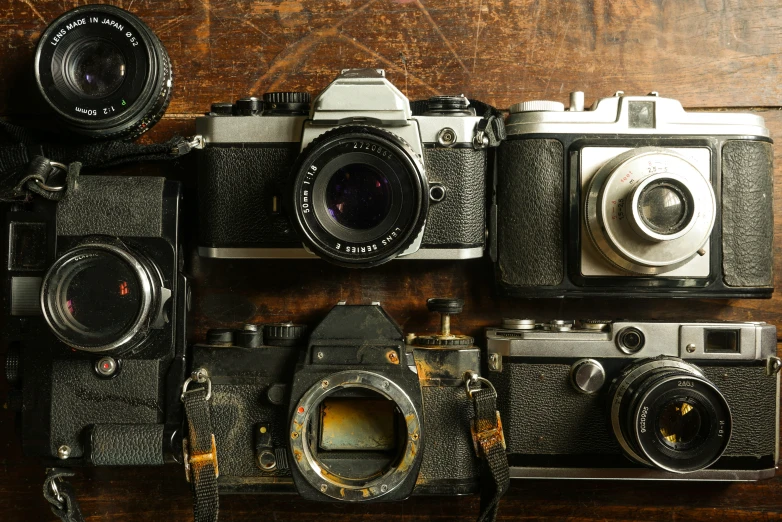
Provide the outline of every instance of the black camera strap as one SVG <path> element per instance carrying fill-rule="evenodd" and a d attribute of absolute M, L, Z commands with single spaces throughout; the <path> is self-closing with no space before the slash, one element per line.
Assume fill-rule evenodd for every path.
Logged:
<path fill-rule="evenodd" d="M 102 168 L 143 161 L 169 160 L 179 158 L 202 144 L 199 138 L 174 137 L 164 143 L 144 144 L 118 140 L 65 144 L 51 144 L 63 141 L 55 136 L 41 133 L 0 120 L 0 132 L 9 138 L 14 143 L 0 146 L 0 201 L 9 201 L 30 195 L 25 180 L 32 175 L 47 178 L 52 170 L 49 166 L 58 167 L 65 171 L 65 166 L 75 162 L 89 168 Z"/>
<path fill-rule="evenodd" d="M 497 516 L 500 500 L 509 487 L 510 479 L 509 467 L 507 459 L 505 441 L 499 412 L 496 405 L 497 399 L 496 391 L 489 381 L 479 376 L 475 373 L 468 373 L 465 377 L 468 396 L 472 399 L 475 413 L 472 423 L 472 437 L 477 456 L 482 460 L 481 479 L 481 490 L 480 513 L 477 522 L 494 522 Z M 482 382 L 487 387 L 481 387 Z"/>
<path fill-rule="evenodd" d="M 52 468 L 47 470 L 46 478 L 43 487 L 43 496 L 50 503 L 52 512 L 63 522 L 85 522 L 73 488 L 65 478 L 76 475 L 73 471 L 60 468 Z"/>
<path fill-rule="evenodd" d="M 183 448 L 186 477 L 192 488 L 194 504 L 194 522 L 218 522 L 219 502 L 217 480 L 219 473 L 216 448 L 209 403 L 211 396 L 211 381 L 205 369 L 198 369 L 184 383 L 182 395 L 188 426 L 188 438 L 183 440 Z"/>

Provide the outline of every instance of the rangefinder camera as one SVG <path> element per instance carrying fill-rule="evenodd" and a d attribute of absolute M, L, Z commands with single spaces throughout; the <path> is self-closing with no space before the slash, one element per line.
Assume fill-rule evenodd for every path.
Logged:
<path fill-rule="evenodd" d="M 208 373 L 212 392 L 210 407 L 219 466 L 218 486 L 221 492 L 257 493 L 291 491 L 309 499 L 339 502 L 366 502 L 400 500 L 412 494 L 456 495 L 477 492 L 480 466 L 471 439 L 471 421 L 474 410 L 465 388 L 464 374 L 469 371 L 479 374 L 479 351 L 470 337 L 446 333 L 416 337 L 409 342 L 397 323 L 378 305 L 348 305 L 340 302 L 309 333 L 304 326 L 288 323 L 249 325 L 240 330 L 214 329 L 208 332 L 206 342 L 192 348 L 192 369 Z M 429 302 L 430 309 L 449 314 L 461 308 L 461 302 L 439 298 Z"/>
<path fill-rule="evenodd" d="M 622 93 L 598 100 L 588 111 L 583 108 L 583 92 L 572 93 L 569 111 L 559 102 L 533 101 L 512 105 L 506 125 L 508 138 L 500 147 L 492 216 L 493 254 L 499 288 L 509 295 L 531 297 L 589 296 L 699 297 L 746 298 L 770 297 L 773 290 L 772 142 L 762 117 L 746 113 L 686 112 L 678 101 L 652 94 L 645 96 L 626 96 Z"/>
<path fill-rule="evenodd" d="M 779 393 L 780 360 L 776 356 L 776 327 L 764 323 L 742 322 L 700 322 L 686 323 L 613 321 L 556 321 L 536 325 L 534 320 L 507 320 L 499 327 L 487 329 L 488 377 L 498 392 L 512 477 L 738 481 L 757 480 L 774 476 L 778 457 Z"/>
<path fill-rule="evenodd" d="M 199 254 L 217 258 L 320 258 L 347 267 L 370 267 L 401 256 L 410 259 L 465 259 L 483 256 L 485 234 L 487 151 L 481 116 L 464 96 L 441 96 L 414 105 L 377 69 L 346 69 L 311 104 L 307 92 L 267 92 L 262 99 L 248 98 L 233 103 L 214 104 L 209 114 L 196 120 L 197 131 L 205 143 L 199 162 Z"/>
<path fill-rule="evenodd" d="M 64 188 L 64 195 L 58 203 L 40 198 L 14 205 L 7 213 L 3 237 L 8 247 L 4 262 L 3 310 L 7 313 L 3 335 L 8 346 L 5 368 L 10 387 L 8 404 L 19 413 L 23 451 L 54 466 L 157 465 L 180 459 L 182 410 L 178 392 L 185 375 L 185 325 L 187 281 L 179 272 L 178 224 L 180 184 L 157 177 L 82 176 Z"/>

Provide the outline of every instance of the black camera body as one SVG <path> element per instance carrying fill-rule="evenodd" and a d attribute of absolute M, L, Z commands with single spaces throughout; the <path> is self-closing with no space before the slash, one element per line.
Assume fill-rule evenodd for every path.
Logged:
<path fill-rule="evenodd" d="M 157 177 L 81 176 L 69 186 L 59 203 L 37 198 L 28 203 L 15 204 L 6 215 L 5 238 L 7 246 L 4 336 L 9 347 L 5 374 L 11 385 L 9 403 L 19 411 L 24 453 L 48 460 L 59 459 L 58 465 L 154 465 L 180 459 L 182 410 L 179 394 L 185 371 L 185 326 L 188 290 L 186 279 L 181 274 L 178 244 L 180 184 Z"/>
<path fill-rule="evenodd" d="M 220 471 L 218 481 L 221 492 L 257 492 L 294 491 L 311 500 L 356 502 L 400 500 L 412 494 L 464 494 L 478 491 L 479 466 L 470 435 L 472 406 L 465 390 L 464 371 L 476 371 L 480 362 L 477 347 L 466 341 L 454 346 L 422 344 L 433 337 L 421 337 L 421 344 L 407 345 L 401 329 L 379 305 L 338 305 L 306 336 L 304 326 L 282 323 L 246 327 L 242 330 L 209 330 L 206 343 L 192 347 L 192 368 L 206 370 L 211 381 L 212 397 L 210 407 Z"/>
<path fill-rule="evenodd" d="M 734 298 L 769 297 L 773 291 L 772 141 L 762 118 L 753 114 L 686 112 L 678 101 L 651 94 L 647 96 L 616 96 L 598 100 L 591 110 L 583 110 L 583 93 L 572 93 L 570 110 L 556 102 L 524 102 L 512 106 L 506 123 L 507 139 L 500 145 L 491 216 L 492 255 L 499 290 L 516 297 L 611 296 Z"/>
<path fill-rule="evenodd" d="M 512 478 L 572 478 L 736 481 L 757 480 L 774 476 L 778 457 L 779 360 L 776 356 L 776 327 L 763 323 L 721 322 L 681 323 L 614 321 L 555 322 L 535 325 L 532 320 L 505 320 L 502 327 L 487 329 L 488 377 L 497 389 Z"/>
<path fill-rule="evenodd" d="M 199 151 L 199 252 L 202 256 L 220 258 L 313 258 L 317 255 L 338 265 L 357 267 L 373 266 L 397 257 L 409 259 L 469 259 L 483 256 L 486 231 L 486 192 L 487 148 L 480 138 L 482 118 L 463 96 L 434 97 L 413 113 L 409 100 L 385 78 L 384 70 L 348 68 L 311 103 L 308 93 L 266 93 L 262 100 L 252 98 L 212 105 L 212 113 L 197 119 L 197 133 L 204 137 L 205 147 Z"/>

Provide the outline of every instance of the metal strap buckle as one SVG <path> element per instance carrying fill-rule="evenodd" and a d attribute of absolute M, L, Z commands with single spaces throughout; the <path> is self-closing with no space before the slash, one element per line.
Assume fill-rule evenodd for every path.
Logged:
<path fill-rule="evenodd" d="M 184 382 L 181 397 L 181 399 L 184 403 L 185 394 L 187 393 L 189 384 L 194 381 L 200 384 L 207 383 L 207 394 L 205 398 L 207 401 L 211 398 L 212 392 L 212 384 L 207 371 L 205 368 L 200 368 L 192 372 L 191 376 Z"/>
<path fill-rule="evenodd" d="M 476 421 L 472 420 L 471 430 L 475 452 L 479 458 L 485 458 L 488 451 L 491 447 L 499 443 L 505 451 L 506 445 L 499 411 L 496 411 L 496 424 L 492 427 L 478 432 L 476 425 Z"/>
<path fill-rule="evenodd" d="M 196 453 L 191 455 L 188 451 L 189 442 L 187 438 L 183 438 L 183 448 L 184 464 L 186 479 L 189 483 L 191 481 L 190 476 L 191 467 L 199 467 L 203 465 L 203 463 L 210 462 L 213 464 L 215 474 L 215 478 L 219 478 L 219 471 L 217 455 L 215 438 L 214 434 L 211 434 L 211 451 L 207 453 Z"/>

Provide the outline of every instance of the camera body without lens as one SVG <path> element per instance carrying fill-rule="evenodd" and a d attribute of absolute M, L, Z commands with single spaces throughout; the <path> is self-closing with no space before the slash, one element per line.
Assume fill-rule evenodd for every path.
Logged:
<path fill-rule="evenodd" d="M 197 130 L 206 142 L 199 161 L 199 254 L 210 258 L 312 258 L 318 256 L 342 266 L 371 267 L 397 257 L 411 259 L 462 259 L 482 257 L 485 239 L 487 147 L 481 137 L 481 117 L 463 96 L 434 97 L 425 104 L 416 103 L 417 114 L 406 97 L 385 78 L 384 71 L 375 69 L 346 69 L 313 101 L 311 110 L 307 93 L 266 93 L 262 101 L 255 98 L 241 99 L 235 104 L 214 104 L 209 115 L 197 119 Z"/>
<path fill-rule="evenodd" d="M 743 481 L 774 477 L 778 454 L 779 360 L 776 356 L 776 327 L 763 323 L 721 322 L 674 323 L 637 321 L 558 321 L 536 325 L 533 320 L 505 320 L 502 327 L 487 329 L 488 377 L 498 391 L 512 477 Z"/>
<path fill-rule="evenodd" d="M 178 394 L 184 378 L 187 281 L 180 273 L 180 255 L 178 245 L 179 183 L 155 177 L 80 176 L 57 203 L 40 198 L 12 207 L 7 215 L 4 237 L 9 245 L 5 276 L 5 338 L 9 348 L 5 368 L 10 387 L 9 404 L 19 412 L 24 453 L 49 461 L 60 459 L 59 465 L 154 465 L 181 458 L 181 402 Z"/>
<path fill-rule="evenodd" d="M 647 96 L 616 96 L 598 100 L 590 110 L 583 110 L 583 93 L 572 93 L 569 111 L 557 102 L 524 102 L 512 106 L 506 123 L 507 139 L 500 145 L 491 216 L 491 252 L 500 289 L 510 295 L 524 297 L 599 296 L 769 297 L 773 291 L 772 143 L 762 117 L 743 113 L 686 112 L 678 101 L 651 94 Z"/>
<path fill-rule="evenodd" d="M 303 326 L 286 323 L 250 326 L 242 330 L 209 330 L 206 343 L 192 347 L 192 369 L 206 369 L 212 384 L 211 414 L 220 470 L 218 482 L 221 492 L 267 492 L 294 491 L 311 500 L 355 502 L 400 500 L 412 494 L 467 494 L 477 491 L 479 466 L 473 447 L 469 425 L 474 411 L 465 389 L 464 372 L 479 368 L 479 349 L 464 336 L 447 336 L 452 345 L 436 344 L 438 336 L 423 336 L 414 344 L 406 345 L 404 333 L 379 305 L 336 305 L 307 336 Z"/>

